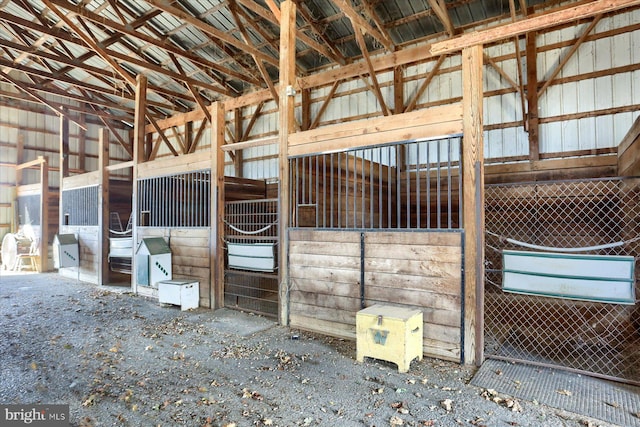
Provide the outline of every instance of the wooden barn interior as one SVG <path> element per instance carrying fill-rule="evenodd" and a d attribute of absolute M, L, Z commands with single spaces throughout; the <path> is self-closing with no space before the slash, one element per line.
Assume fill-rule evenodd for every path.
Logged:
<path fill-rule="evenodd" d="M 128 287 L 135 294 L 157 299 L 164 280 L 197 281 L 199 307 L 213 310 L 226 307 L 267 316 L 284 325 L 347 339 L 356 339 L 356 313 L 375 304 L 419 309 L 423 315 L 423 355 L 479 366 L 487 357 L 562 368 L 638 385 L 640 376 L 640 0 L 425 0 L 412 2 L 369 0 L 143 0 L 0 0 L 0 232 L 3 270 L 51 271 L 95 285 Z M 554 265 L 569 265 L 573 272 L 556 273 Z M 65 245 L 77 245 L 77 255 L 66 252 Z"/>

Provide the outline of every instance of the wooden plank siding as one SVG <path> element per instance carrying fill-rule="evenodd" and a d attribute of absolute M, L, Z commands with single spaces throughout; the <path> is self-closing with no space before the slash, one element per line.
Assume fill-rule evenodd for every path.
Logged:
<path fill-rule="evenodd" d="M 163 237 L 169 244 L 172 254 L 172 276 L 174 280 L 197 280 L 199 284 L 200 307 L 210 308 L 211 297 L 210 276 L 210 252 L 209 247 L 210 233 L 209 228 L 190 228 L 186 229 L 172 228 L 156 228 L 138 227 L 138 241 L 150 237 Z M 158 293 L 146 288 L 146 294 L 143 286 L 139 286 L 137 291 L 148 296 L 156 297 Z"/>
<path fill-rule="evenodd" d="M 381 303 L 422 309 L 424 318 L 424 355 L 459 362 L 461 357 L 461 265 L 462 259 L 461 236 L 460 232 L 421 232 L 306 230 L 290 230 L 289 236 L 290 322 L 292 327 L 348 339 L 355 339 L 355 321 L 357 312 L 361 309 L 361 267 L 364 266 L 364 306 Z M 364 234 L 364 259 L 361 259 L 362 249 L 361 238 Z"/>

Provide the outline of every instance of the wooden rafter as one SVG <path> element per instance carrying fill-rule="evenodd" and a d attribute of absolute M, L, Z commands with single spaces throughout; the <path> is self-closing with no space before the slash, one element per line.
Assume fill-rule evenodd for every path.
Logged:
<path fill-rule="evenodd" d="M 436 15 L 442 23 L 447 33 L 452 36 L 455 34 L 455 29 L 451 21 L 447 8 L 446 3 L 442 0 L 427 0 L 430 6 Z"/>
<path fill-rule="evenodd" d="M 321 29 L 302 5 L 301 0 L 294 0 L 294 2 L 297 6 L 297 10 L 300 15 L 309 26 L 315 37 L 322 41 L 322 44 L 327 47 L 328 52 L 327 56 L 332 59 L 337 63 L 341 65 L 347 64 L 344 56 L 336 47 L 334 41 L 329 38 L 324 30 Z M 304 33 L 298 28 L 297 36 L 299 37 L 304 36 Z M 239 0 L 243 2 L 247 0 Z"/>
<path fill-rule="evenodd" d="M 248 138 L 255 123 L 262 113 L 262 109 L 264 105 L 264 101 L 258 104 L 253 114 L 252 115 L 250 120 L 246 127 L 245 131 L 244 132 L 240 137 L 240 138 L 237 142 L 246 141 Z"/>
<path fill-rule="evenodd" d="M 353 20 L 352 23 L 357 42 L 362 52 L 364 58 L 366 62 L 369 73 L 372 83 L 373 92 L 377 99 L 380 104 L 384 116 L 391 114 L 384 100 L 376 75 L 375 71 L 371 62 L 364 38 L 361 30 Z"/>
<path fill-rule="evenodd" d="M 521 86 L 510 77 L 494 60 L 485 53 L 483 53 L 483 57 L 484 63 L 488 64 L 504 79 L 508 82 L 510 86 L 518 92 L 521 90 Z"/>
<path fill-rule="evenodd" d="M 77 27 L 70 19 L 48 0 L 42 0 L 52 11 L 54 13 L 81 38 L 90 46 L 107 62 L 111 65 L 113 69 L 130 83 L 130 84 L 135 85 L 137 84 L 136 78 L 134 77 L 125 70 L 113 59 L 107 55 L 103 49 L 86 34 Z M 151 114 L 149 114 L 147 109 L 144 114 L 150 122 L 156 129 L 160 136 L 172 153 L 177 157 L 178 153 L 159 127 Z"/>
<path fill-rule="evenodd" d="M 335 2 L 338 7 L 351 21 L 357 38 L 357 32 L 361 28 L 389 51 L 394 51 L 394 45 L 392 41 L 385 33 L 381 33 L 370 25 L 355 9 L 351 4 L 349 0 L 335 0 Z"/>
<path fill-rule="evenodd" d="M 274 100 L 278 104 L 278 94 L 265 66 L 260 58 L 256 55 L 252 53 L 251 55 L 264 81 L 272 95 Z M 247 45 L 251 45 L 251 40 L 242 20 L 237 12 L 237 6 L 234 0 L 231 0 L 229 4 L 230 9 L 236 23 L 241 34 L 242 38 Z"/>
<path fill-rule="evenodd" d="M 156 39 L 141 32 L 131 29 L 130 26 L 123 25 L 92 12 L 85 8 L 79 5 L 75 6 L 65 0 L 47 0 L 57 6 L 75 14 L 81 16 L 116 32 L 133 37 L 184 58 L 202 66 L 215 70 L 223 74 L 254 85 L 259 83 L 254 79 L 252 79 L 250 74 L 240 73 L 198 56 L 165 41 Z M 144 24 L 161 12 L 167 12 L 162 8 L 157 8 L 157 10 L 149 13 L 142 20 L 141 24 Z M 170 7 L 170 10 L 187 15 L 178 9 Z M 190 21 L 194 20 L 200 22 L 195 18 L 191 17 Z"/>
<path fill-rule="evenodd" d="M 410 112 L 414 110 L 417 102 L 428 87 L 431 82 L 436 75 L 447 55 L 441 55 L 434 66 L 420 86 L 409 102 L 403 112 Z"/>
<path fill-rule="evenodd" d="M 253 46 L 243 42 L 223 31 L 197 18 L 174 6 L 170 6 L 167 2 L 160 0 L 143 0 L 147 3 L 173 16 L 182 20 L 215 38 L 232 46 L 274 66 L 278 67 L 278 60 L 260 51 Z"/>
<path fill-rule="evenodd" d="M 60 116 L 66 117 L 68 120 L 72 121 L 85 130 L 88 129 L 83 125 L 78 120 L 71 117 L 66 113 L 64 112 L 64 108 L 49 101 L 35 92 L 31 90 L 22 84 L 19 80 L 15 79 L 8 74 L 1 70 L 0 71 L 0 77 L 11 83 L 16 87 L 35 99 L 55 112 Z"/>
<path fill-rule="evenodd" d="M 467 33 L 443 41 L 432 43 L 430 51 L 431 55 L 456 52 L 466 47 L 481 44 L 486 44 L 494 41 L 506 39 L 532 31 L 536 31 L 556 26 L 562 23 L 572 22 L 625 8 L 640 5 L 640 0 L 609 0 L 607 1 L 598 1 L 585 3 L 545 13 L 530 16 L 526 19 L 501 25 L 484 30 Z"/>
<path fill-rule="evenodd" d="M 565 65 L 577 51 L 578 49 L 585 40 L 589 34 L 596 26 L 602 17 L 604 15 L 600 14 L 595 16 L 591 22 L 583 32 L 576 42 L 572 44 L 571 48 L 569 50 L 560 62 L 552 73 L 546 80 L 542 87 L 538 91 L 538 98 L 540 98 L 545 91 L 555 78 L 561 71 Z"/>
<path fill-rule="evenodd" d="M 196 101 L 198 105 L 203 112 L 206 118 L 211 122 L 211 117 L 207 105 L 198 91 L 191 83 L 184 81 Z M 184 71 L 179 61 L 174 54 L 170 53 L 169 52 L 169 56 L 180 74 L 185 75 Z"/>
<path fill-rule="evenodd" d="M 332 86 L 329 92 L 325 98 L 315 118 L 307 130 L 313 129 L 317 127 L 320 121 L 322 116 L 326 110 L 336 91 L 340 84 L 340 81 L 335 81 Z"/>
<path fill-rule="evenodd" d="M 301 41 L 322 55 L 339 63 L 344 63 L 344 58 L 337 54 L 335 49 L 331 49 L 333 43 L 327 43 L 327 47 L 300 31 L 298 29 L 295 36 Z M 275 18 L 275 16 L 256 2 L 252 0 L 236 0 L 237 3 L 253 13 L 268 21 L 274 25 L 279 26 L 279 20 Z"/>

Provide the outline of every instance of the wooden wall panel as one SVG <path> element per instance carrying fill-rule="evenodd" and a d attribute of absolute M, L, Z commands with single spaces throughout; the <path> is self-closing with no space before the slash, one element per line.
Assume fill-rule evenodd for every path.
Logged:
<path fill-rule="evenodd" d="M 378 303 L 412 307 L 422 309 L 424 318 L 424 351 L 426 355 L 460 362 L 461 350 L 461 265 L 462 259 L 461 234 L 457 232 L 395 232 L 291 230 L 290 235 L 290 323 L 292 327 L 348 339 L 355 339 L 355 321 L 357 312 L 361 309 L 361 266 L 364 265 L 364 293 L 365 307 Z M 362 251 L 361 237 L 364 232 L 364 253 Z M 363 253 L 365 262 L 360 262 Z"/>

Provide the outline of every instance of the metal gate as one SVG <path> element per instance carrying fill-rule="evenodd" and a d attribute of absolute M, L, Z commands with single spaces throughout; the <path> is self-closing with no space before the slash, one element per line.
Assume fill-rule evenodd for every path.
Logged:
<path fill-rule="evenodd" d="M 227 202 L 225 212 L 225 281 L 224 298 L 225 306 L 264 315 L 270 317 L 278 317 L 278 301 L 277 246 L 278 232 L 277 210 L 278 204 L 277 199 L 250 200 Z"/>
<path fill-rule="evenodd" d="M 607 179 L 488 185 L 485 192 L 486 236 L 485 337 L 485 355 L 489 357 L 563 368 L 640 385 L 640 306 L 637 299 L 640 294 L 639 266 L 640 248 L 640 179 L 611 178 Z M 503 286 L 503 250 L 531 251 L 522 247 L 523 243 L 553 248 L 592 248 L 584 254 L 633 256 L 635 260 L 635 304 L 618 304 L 504 292 Z"/>

